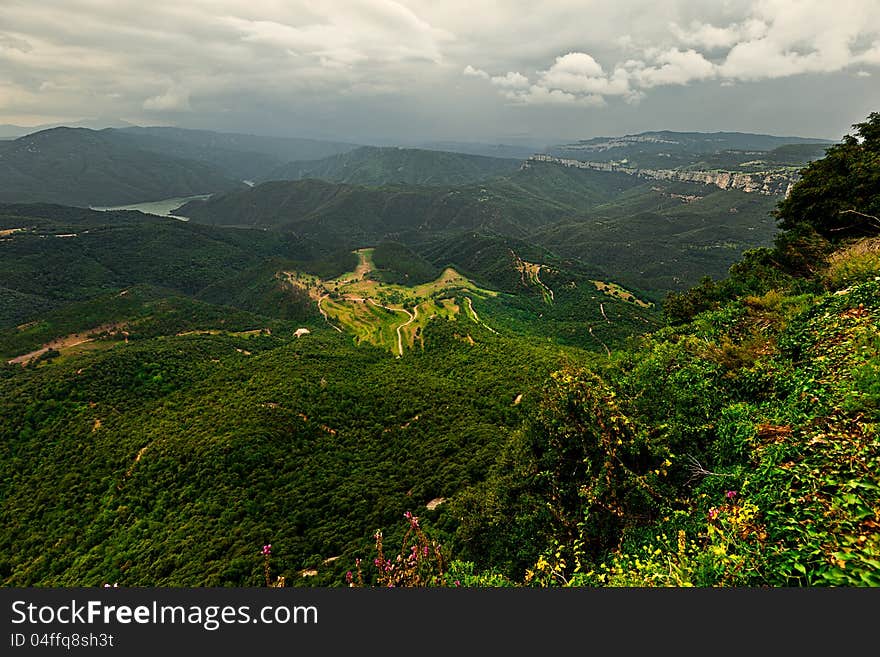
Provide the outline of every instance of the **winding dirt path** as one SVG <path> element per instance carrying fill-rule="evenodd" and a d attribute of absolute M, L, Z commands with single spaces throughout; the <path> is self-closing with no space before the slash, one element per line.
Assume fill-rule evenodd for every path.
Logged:
<path fill-rule="evenodd" d="M 499 335 L 499 333 L 484 322 L 480 319 L 478 315 L 473 306 L 472 298 L 468 297 L 464 297 L 467 301 L 469 309 L 473 316 L 476 322 L 486 328 L 494 334 Z"/>
<path fill-rule="evenodd" d="M 396 331 L 398 342 L 398 357 L 402 357 L 403 353 L 403 340 L 401 330 L 413 322 L 417 317 L 417 307 L 414 307 L 413 314 L 403 308 L 394 308 L 380 304 L 371 298 L 366 298 L 362 301 L 368 301 L 373 305 L 390 311 L 406 313 L 409 318 L 406 322 L 397 327 Z"/>
<path fill-rule="evenodd" d="M 330 295 L 324 295 L 318 298 L 317 305 L 318 309 L 327 324 L 342 334 L 343 330 L 331 322 L 327 313 L 322 307 L 322 302 Z"/>

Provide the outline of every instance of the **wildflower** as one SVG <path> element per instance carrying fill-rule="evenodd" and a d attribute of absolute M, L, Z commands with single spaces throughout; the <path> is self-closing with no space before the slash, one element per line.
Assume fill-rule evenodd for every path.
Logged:
<path fill-rule="evenodd" d="M 267 544 L 263 546 L 262 550 L 262 554 L 265 556 L 269 556 L 271 553 L 271 544 Z"/>
<path fill-rule="evenodd" d="M 708 520 L 712 521 L 713 520 L 719 515 L 719 511 L 717 508 L 713 507 L 709 509 L 708 516 Z"/>
<path fill-rule="evenodd" d="M 732 490 L 728 490 L 726 493 L 726 497 L 728 500 L 732 500 L 736 497 L 737 493 L 737 491 Z"/>
<path fill-rule="evenodd" d="M 461 585 L 460 580 L 455 580 L 454 584 L 456 587 L 460 587 Z"/>
<path fill-rule="evenodd" d="M 347 571 L 346 575 L 345 576 L 346 582 L 351 583 L 353 579 L 353 575 L 351 571 Z"/>

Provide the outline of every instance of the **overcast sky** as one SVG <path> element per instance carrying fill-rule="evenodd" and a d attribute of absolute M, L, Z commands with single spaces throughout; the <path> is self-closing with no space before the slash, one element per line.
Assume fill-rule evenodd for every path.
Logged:
<path fill-rule="evenodd" d="M 838 139 L 872 111 L 880 111 L 880 1 L 876 0 L 221 0 L 0 0 L 0 123 L 31 125 L 100 116 L 123 119 L 143 125 L 166 125 L 375 142 L 425 140 L 551 143 L 569 139 L 661 129 L 713 131 L 732 130 Z"/>

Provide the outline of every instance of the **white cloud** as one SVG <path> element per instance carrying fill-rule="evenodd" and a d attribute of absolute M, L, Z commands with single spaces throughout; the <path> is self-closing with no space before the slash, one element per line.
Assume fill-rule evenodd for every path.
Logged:
<path fill-rule="evenodd" d="M 870 48 L 865 50 L 854 58 L 855 63 L 860 64 L 876 65 L 880 67 L 880 41 L 875 41 Z"/>
<path fill-rule="evenodd" d="M 696 80 L 703 80 L 716 76 L 716 66 L 701 54 L 692 49 L 685 51 L 671 49 L 657 55 L 654 59 L 657 65 L 633 70 L 631 74 L 639 87 L 646 89 L 663 85 L 683 85 Z"/>
<path fill-rule="evenodd" d="M 602 67 L 591 55 L 580 52 L 573 52 L 557 58 L 552 66 L 548 70 L 541 72 L 539 77 L 540 85 L 549 89 L 556 89 L 575 94 L 624 95 L 631 93 L 627 71 L 622 68 L 618 68 L 610 75 L 606 75 Z"/>
<path fill-rule="evenodd" d="M 556 60 L 550 70 L 562 74 L 587 77 L 597 77 L 605 74 L 601 66 L 591 55 L 581 52 L 571 52 L 563 56 L 557 57 Z"/>
<path fill-rule="evenodd" d="M 816 73 L 835 73 L 853 66 L 880 66 L 880 4 L 874 0 L 799 0 L 739 0 L 726 3 L 714 12 L 698 2 L 670 2 L 669 13 L 690 16 L 689 20 L 666 20 L 667 32 L 645 40 L 645 29 L 609 36 L 604 43 L 605 52 L 623 51 L 630 57 L 610 60 L 610 74 L 592 53 L 573 51 L 557 56 L 547 70 L 538 69 L 528 78 L 539 91 L 531 92 L 536 99 L 555 91 L 565 94 L 565 102 L 586 96 L 619 97 L 630 103 L 639 102 L 646 92 L 656 87 L 688 84 L 717 79 L 722 85 Z M 711 18 L 714 13 L 721 21 L 693 18 L 695 13 Z M 646 17 L 660 15 L 647 7 L 641 7 Z M 635 17 L 627 28 L 643 28 Z"/>
<path fill-rule="evenodd" d="M 475 68 L 469 64 L 464 68 L 463 73 L 465 76 L 469 76 L 478 77 L 489 80 L 490 78 L 489 74 L 485 71 L 480 69 Z"/>
<path fill-rule="evenodd" d="M 617 107 L 651 97 L 659 103 L 685 102 L 685 84 L 706 100 L 706 86 L 734 84 L 724 98 L 747 100 L 754 81 L 800 76 L 798 100 L 822 96 L 810 74 L 838 75 L 853 82 L 859 71 L 874 74 L 880 66 L 880 2 L 876 0 L 663 0 L 549 0 L 545 2 L 449 0 L 186 0 L 43 0 L 36 2 L 0 0 L 0 123 L 12 116 L 65 115 L 75 119 L 94 114 L 160 120 L 162 113 L 189 109 L 188 123 L 204 115 L 241 114 L 240 128 L 248 125 L 251 116 L 276 117 L 287 126 L 308 122 L 329 137 L 341 123 L 366 134 L 365 121 L 386 121 L 379 134 L 391 134 L 409 122 L 431 129 L 445 122 L 478 135 L 484 127 L 503 124 L 492 112 L 512 104 L 581 107 Z M 551 114 L 522 113 L 516 132 L 557 129 Z M 871 84 L 861 84 L 859 103 L 839 103 L 841 116 L 853 107 L 876 105 L 880 97 Z M 661 90 L 670 86 L 682 92 L 673 100 Z M 611 110 L 602 114 L 611 122 L 618 119 Z M 791 99 L 775 99 L 776 107 Z"/>
<path fill-rule="evenodd" d="M 682 45 L 698 47 L 709 50 L 729 48 L 746 38 L 760 38 L 766 33 L 767 24 L 759 20 L 751 19 L 738 24 L 732 24 L 725 27 L 719 27 L 694 21 L 685 29 L 674 23 L 670 25 L 670 30 Z"/>
<path fill-rule="evenodd" d="M 143 104 L 143 110 L 166 112 L 190 111 L 189 94 L 187 91 L 176 87 L 171 87 L 165 93 L 147 98 Z"/>
<path fill-rule="evenodd" d="M 551 105 L 597 107 L 605 106 L 605 102 L 601 95 L 576 95 L 556 89 L 551 89 L 538 85 L 531 85 L 526 91 L 505 91 L 504 95 L 517 104 L 528 105 Z"/>
<path fill-rule="evenodd" d="M 493 85 L 503 88 L 510 89 L 524 89 L 529 87 L 530 83 L 527 77 L 517 72 L 509 72 L 502 76 L 493 76 L 490 80 Z"/>

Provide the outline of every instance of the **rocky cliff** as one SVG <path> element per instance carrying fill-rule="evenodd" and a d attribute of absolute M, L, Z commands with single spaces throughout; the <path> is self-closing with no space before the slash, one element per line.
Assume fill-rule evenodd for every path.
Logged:
<path fill-rule="evenodd" d="M 786 172 L 741 173 L 726 171 L 694 171 L 671 169 L 653 169 L 629 167 L 611 162 L 597 162 L 568 159 L 542 154 L 534 154 L 523 163 L 522 168 L 528 168 L 531 162 L 541 162 L 590 170 L 619 172 L 647 179 L 690 182 L 716 186 L 722 189 L 736 189 L 749 193 L 758 193 L 768 195 L 787 195 L 791 187 L 797 179 L 796 175 Z"/>

